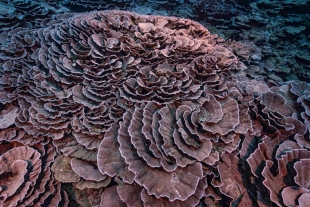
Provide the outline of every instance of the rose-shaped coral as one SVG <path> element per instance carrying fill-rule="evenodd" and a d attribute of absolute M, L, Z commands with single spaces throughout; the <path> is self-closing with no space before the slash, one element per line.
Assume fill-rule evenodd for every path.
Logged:
<path fill-rule="evenodd" d="M 278 173 L 274 175 L 270 172 L 273 165 L 272 161 L 268 160 L 265 167 L 262 172 L 265 179 L 264 184 L 270 192 L 270 197 L 272 201 L 280 206 L 293 206 L 297 205 L 299 206 L 306 207 L 308 204 L 310 196 L 309 191 L 309 157 L 310 153 L 306 150 L 298 149 L 292 149 L 294 150 L 289 150 L 286 154 L 277 159 L 278 169 Z M 293 177 L 291 175 L 293 174 L 297 174 Z"/>
<path fill-rule="evenodd" d="M 72 184 L 76 197 L 76 202 L 82 206 L 193 206 L 202 205 L 243 206 L 266 202 L 279 204 L 290 189 L 280 183 L 285 191 L 272 188 L 271 181 L 278 182 L 278 177 L 274 179 L 270 173 L 271 163 L 292 149 L 308 151 L 308 85 L 291 84 L 280 87 L 270 87 L 263 82 L 248 79 L 243 70 L 244 66 L 226 45 L 225 41 L 196 22 L 181 18 L 157 16 L 146 16 L 123 11 L 98 12 L 58 16 L 43 28 L 9 31 L 5 47 L 0 48 L 0 145 L 21 143 L 25 146 L 10 150 L 2 155 L 4 163 L 9 155 L 17 153 L 19 159 L 10 159 L 3 172 L 13 172 L 11 188 L 3 189 L 3 201 L 15 195 L 13 206 L 26 199 L 30 206 L 32 202 L 51 203 L 62 207 L 60 185 L 55 181 Z M 300 206 L 308 197 L 308 185 L 299 174 L 295 177 L 295 185 L 299 186 Z M 294 169 L 300 173 L 308 170 L 308 161 L 301 156 Z M 245 175 L 254 175 L 253 183 L 259 183 L 264 176 L 263 193 L 256 188 Z M 53 144 L 56 149 L 51 159 L 47 155 Z M 55 186 L 45 189 L 41 186 L 47 183 Z M 256 189 L 256 194 L 248 190 L 249 185 Z M 28 155 L 24 158 L 18 155 L 23 152 Z M 241 55 L 243 45 L 238 45 L 239 51 Z M 29 162 L 33 163 L 33 168 L 28 169 Z M 287 198 L 284 203 L 293 203 Z M 35 188 L 29 192 L 25 188 Z M 261 199 L 265 194 L 268 199 Z M 56 152 L 59 156 L 54 160 Z M 50 189 L 56 194 L 51 195 Z"/>
<path fill-rule="evenodd" d="M 16 147 L 5 152 L 0 157 L 0 171 L 1 177 L 0 181 L 1 185 L 0 192 L 0 205 L 5 206 L 68 206 L 68 199 L 67 194 L 60 189 L 60 184 L 54 179 L 50 169 L 51 162 L 53 161 L 56 153 L 51 145 L 50 145 L 42 146 L 38 145 L 33 147 L 22 146 Z"/>
<path fill-rule="evenodd" d="M 211 95 L 207 98 L 201 98 L 195 103 L 190 101 L 180 102 L 176 102 L 173 104 L 161 105 L 154 102 L 149 102 L 146 104 L 137 104 L 132 112 L 126 112 L 123 117 L 123 121 L 118 125 L 112 127 L 113 132 L 107 133 L 100 145 L 98 156 L 98 166 L 102 173 L 119 177 L 122 181 L 130 184 L 134 181 L 136 188 L 140 189 L 143 204 L 147 206 L 150 199 L 160 199 L 155 202 L 162 202 L 167 204 L 172 201 L 171 205 L 188 206 L 197 205 L 202 195 L 200 188 L 206 185 L 205 180 L 203 180 L 203 164 L 215 163 L 218 160 L 212 161 L 214 153 L 220 154 L 226 151 L 231 152 L 235 150 L 240 141 L 239 136 L 230 136 L 226 135 L 240 124 L 239 117 L 238 103 L 229 97 L 218 99 Z M 219 137 L 226 145 L 220 146 Z M 147 201 L 145 196 L 149 197 Z"/>

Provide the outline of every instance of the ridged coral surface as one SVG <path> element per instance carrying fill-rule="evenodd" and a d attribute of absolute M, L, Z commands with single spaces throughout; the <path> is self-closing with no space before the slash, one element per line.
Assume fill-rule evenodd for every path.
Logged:
<path fill-rule="evenodd" d="M 176 17 L 150 16 L 116 10 L 77 14 L 59 15 L 53 20 L 37 28 L 10 30 L 0 50 L 0 187 L 0 206 L 68 206 L 68 194 L 60 186 L 72 185 L 75 196 L 75 201 L 82 206 L 196 206 L 200 205 L 221 206 L 251 206 L 294 205 L 307 206 L 309 182 L 307 182 L 310 156 L 309 151 L 309 96 L 310 86 L 305 83 L 290 83 L 277 87 L 255 80 L 249 79 L 244 71 L 245 66 L 237 57 L 231 48 L 238 48 L 241 55 L 244 45 L 226 42 L 196 22 Z M 290 171 L 294 171 L 294 176 L 288 177 Z"/>

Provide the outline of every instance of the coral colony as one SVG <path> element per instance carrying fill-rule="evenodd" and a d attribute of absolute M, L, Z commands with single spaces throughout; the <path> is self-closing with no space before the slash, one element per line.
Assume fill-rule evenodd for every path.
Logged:
<path fill-rule="evenodd" d="M 242 61 L 251 57 L 258 61 L 263 53 L 250 42 L 226 41 L 194 21 L 182 18 L 140 14 L 116 10 L 57 15 L 50 21 L 42 21 L 31 27 L 12 26 L 10 30 L 1 33 L 0 68 L 0 207 L 27 206 L 70 206 L 133 207 L 152 206 L 156 207 L 227 206 L 291 206 L 310 207 L 310 142 L 309 138 L 310 122 L 310 85 L 304 82 L 290 82 L 274 85 L 261 78 L 255 79 L 246 73 L 249 69 Z M 274 64 L 266 62 L 267 67 L 273 71 Z"/>

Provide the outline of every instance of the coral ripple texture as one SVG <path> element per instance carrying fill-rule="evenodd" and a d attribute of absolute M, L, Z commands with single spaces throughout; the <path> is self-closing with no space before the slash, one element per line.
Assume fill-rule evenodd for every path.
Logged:
<path fill-rule="evenodd" d="M 290 82 L 277 86 L 252 78 L 245 73 L 246 66 L 235 54 L 233 47 L 237 47 L 240 54 L 246 55 L 246 46 L 225 41 L 198 23 L 188 19 L 174 17 L 143 15 L 122 11 L 112 10 L 86 13 L 57 15 L 54 19 L 31 28 L 16 27 L 1 35 L 0 67 L 0 207 L 25 206 L 89 206 L 114 207 L 123 206 L 136 207 L 143 206 L 166 207 L 217 206 L 292 206 L 309 207 L 310 199 L 309 187 L 310 151 L 309 133 L 310 125 L 310 84 Z"/>

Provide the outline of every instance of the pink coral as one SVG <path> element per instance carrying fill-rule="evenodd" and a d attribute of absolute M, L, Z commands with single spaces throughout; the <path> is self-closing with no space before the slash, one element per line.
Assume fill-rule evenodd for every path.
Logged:
<path fill-rule="evenodd" d="M 45 160 L 44 168 L 30 179 L 37 180 L 40 191 L 34 195 L 45 195 L 39 202 L 44 203 L 44 198 L 49 198 L 49 191 L 42 188 L 43 182 L 56 186 L 50 187 L 56 195 L 47 201 L 62 202 L 59 183 L 71 183 L 76 196 L 76 202 L 83 206 L 196 206 L 203 201 L 207 205 L 250 205 L 266 203 L 282 204 L 282 196 L 286 203 L 293 203 L 286 195 L 293 190 L 281 180 L 283 174 L 275 177 L 269 172 L 274 162 L 285 163 L 286 155 L 309 149 L 309 128 L 308 85 L 289 84 L 282 87 L 270 87 L 263 82 L 248 79 L 243 70 L 245 65 L 226 47 L 224 40 L 212 34 L 201 25 L 191 20 L 172 17 L 147 16 L 121 11 L 108 11 L 72 15 L 68 18 L 60 16 L 43 28 L 13 33 L 8 46 L 0 50 L 1 75 L 0 80 L 0 139 L 2 143 L 19 143 L 27 146 L 10 150 L 10 154 L 18 149 L 34 154 L 29 158 L 8 161 L 5 171 L 17 172 L 11 179 L 14 184 L 3 197 L 13 195 L 21 184 L 25 182 L 30 186 L 24 175 L 28 172 L 26 159 L 30 159 L 40 170 L 40 154 L 32 145 L 37 144 L 39 149 L 55 146 L 58 157 Z M 299 190 L 293 194 L 299 197 L 300 206 L 310 197 L 305 189 L 309 187 L 300 175 L 308 169 L 308 156 L 298 157 L 299 161 L 294 166 L 297 172 L 295 182 Z M 255 195 L 249 193 L 248 187 L 263 180 L 263 191 L 257 188 Z M 33 199 L 31 194 L 17 194 L 15 204 L 26 198 Z M 243 43 L 230 46 L 243 55 Z M 279 183 L 280 189 L 274 189 L 273 183 Z M 281 166 L 280 173 L 287 168 Z M 293 107 L 298 102 L 301 107 Z M 253 183 L 248 179 L 253 175 Z M 64 203 L 67 197 L 63 193 Z M 245 174 L 251 175 L 245 179 Z M 52 179 L 47 181 L 49 175 Z"/>
<path fill-rule="evenodd" d="M 0 172 L 1 176 L 0 183 L 1 186 L 0 191 L 0 206 L 48 206 L 52 205 L 67 206 L 68 200 L 66 193 L 60 190 L 60 184 L 54 178 L 51 173 L 50 166 L 53 161 L 56 154 L 53 150 L 53 148 L 50 144 L 45 146 L 32 146 L 34 147 L 23 146 L 15 147 L 7 151 L 0 156 Z"/>

